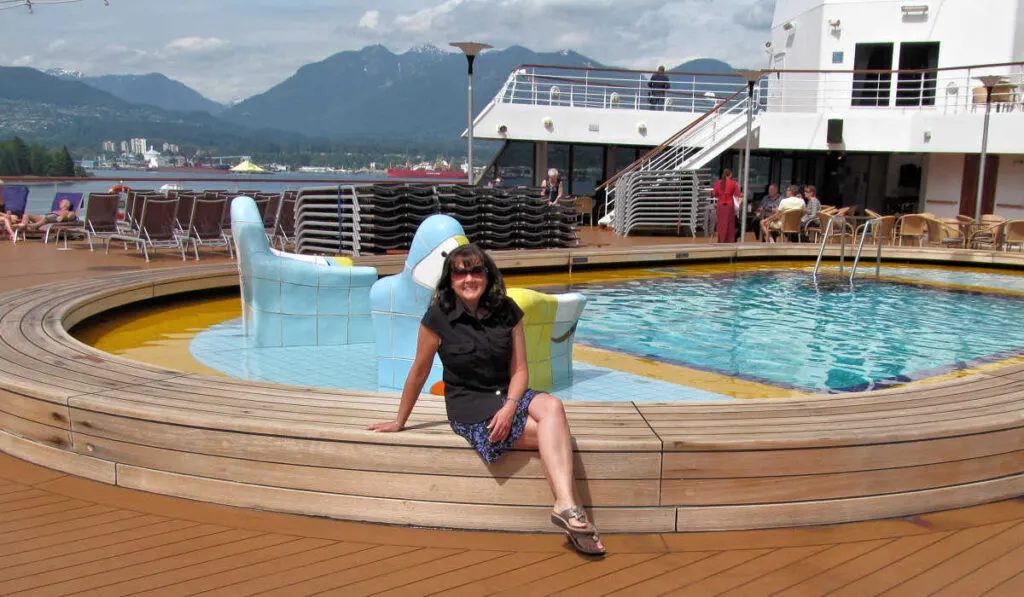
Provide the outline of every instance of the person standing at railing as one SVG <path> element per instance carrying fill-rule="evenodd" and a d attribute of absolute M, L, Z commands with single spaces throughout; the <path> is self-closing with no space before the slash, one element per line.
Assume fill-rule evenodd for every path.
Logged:
<path fill-rule="evenodd" d="M 546 179 L 542 181 L 541 188 L 541 195 L 546 198 L 549 204 L 553 205 L 565 197 L 564 183 L 556 168 L 552 168 L 548 170 L 548 175 Z"/>
<path fill-rule="evenodd" d="M 664 103 L 666 92 L 670 87 L 670 82 L 665 70 L 665 66 L 659 66 L 656 73 L 652 74 L 648 82 L 649 92 L 649 108 L 652 110 L 661 110 Z"/>
<path fill-rule="evenodd" d="M 734 197 L 742 197 L 741 191 L 733 176 L 731 169 L 726 168 L 723 172 L 723 177 L 714 184 L 712 193 L 716 201 L 717 237 L 717 243 L 732 243 L 736 241 L 736 205 L 734 201 Z"/>

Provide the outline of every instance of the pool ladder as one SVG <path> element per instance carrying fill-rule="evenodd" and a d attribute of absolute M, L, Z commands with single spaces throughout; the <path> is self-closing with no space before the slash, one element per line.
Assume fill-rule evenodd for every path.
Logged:
<path fill-rule="evenodd" d="M 862 253 L 868 231 L 874 228 L 880 228 L 882 223 L 880 218 L 873 218 L 865 223 L 850 272 L 849 280 L 852 287 Z M 835 222 L 838 221 L 841 226 L 845 226 L 845 216 L 834 216 L 830 218 L 823 234 L 815 266 L 812 274 L 816 279 L 826 244 Z M 846 235 L 844 230 L 840 236 L 840 274 L 844 269 L 846 246 Z M 876 265 L 876 277 L 880 277 L 881 247 L 881 240 L 876 232 L 874 235 L 877 242 Z"/>

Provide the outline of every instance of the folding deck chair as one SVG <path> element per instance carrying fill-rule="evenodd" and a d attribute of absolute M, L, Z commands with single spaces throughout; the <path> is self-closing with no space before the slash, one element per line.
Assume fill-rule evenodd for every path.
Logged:
<path fill-rule="evenodd" d="M 176 232 L 176 218 L 178 199 L 167 199 L 160 195 L 143 197 L 138 224 L 138 229 L 123 233 L 113 235 L 105 238 L 105 249 L 108 254 L 111 240 L 120 240 L 126 242 L 133 242 L 143 251 L 147 264 L 150 260 L 149 249 L 166 248 L 175 248 L 180 251 L 183 262 L 186 258 L 185 247 L 181 238 Z"/>

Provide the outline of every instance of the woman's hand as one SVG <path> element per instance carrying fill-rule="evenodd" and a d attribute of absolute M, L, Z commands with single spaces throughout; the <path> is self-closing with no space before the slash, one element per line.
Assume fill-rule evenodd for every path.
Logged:
<path fill-rule="evenodd" d="M 493 443 L 505 440 L 509 434 L 516 409 L 517 401 L 508 400 L 505 404 L 491 419 L 487 427 L 491 432 L 488 439 Z"/>
<path fill-rule="evenodd" d="M 388 421 L 369 425 L 364 428 L 367 430 L 371 430 L 377 432 L 399 432 L 403 430 L 403 426 L 398 423 L 398 421 Z"/>

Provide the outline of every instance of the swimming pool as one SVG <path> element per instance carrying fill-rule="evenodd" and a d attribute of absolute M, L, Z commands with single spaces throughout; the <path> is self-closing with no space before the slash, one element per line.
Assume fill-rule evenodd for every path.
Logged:
<path fill-rule="evenodd" d="M 835 267 L 825 268 L 816 285 L 807 264 L 723 263 L 577 273 L 510 276 L 508 284 L 561 292 L 569 289 L 586 294 L 589 302 L 577 330 L 573 383 L 554 390 L 567 400 L 677 401 L 775 397 L 881 388 L 940 375 L 1024 355 L 1024 329 L 1017 323 L 1024 312 L 1024 275 L 1015 272 L 897 265 L 883 267 L 881 282 L 866 274 L 852 288 Z M 103 314 L 75 331 L 76 337 L 103 350 L 163 366 L 261 381 L 357 390 L 377 390 L 375 354 L 363 346 L 246 349 L 237 294 L 130 308 L 132 312 Z"/>
<path fill-rule="evenodd" d="M 1010 293 L 990 294 L 941 285 L 916 284 L 901 279 L 914 277 L 947 284 L 957 279 L 955 274 L 940 275 L 941 270 L 902 268 L 892 273 L 902 280 L 863 278 L 851 287 L 846 277 L 826 273 L 815 279 L 803 268 L 794 269 L 683 276 L 574 286 L 589 298 L 577 331 L 577 343 L 766 384 L 811 392 L 844 392 L 882 388 L 1024 354 L 1024 327 L 1017 323 L 1024 312 L 1024 296 Z M 1018 277 L 973 273 L 969 282 L 997 286 L 1024 282 Z"/>

